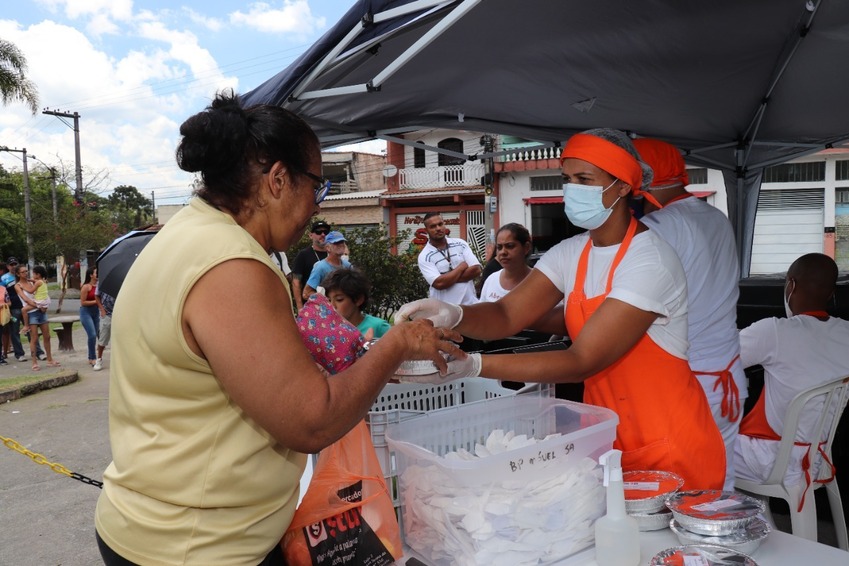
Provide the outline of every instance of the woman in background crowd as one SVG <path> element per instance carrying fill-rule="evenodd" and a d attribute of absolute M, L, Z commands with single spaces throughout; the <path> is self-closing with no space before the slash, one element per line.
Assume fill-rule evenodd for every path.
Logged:
<path fill-rule="evenodd" d="M 80 321 L 87 334 L 88 359 L 89 365 L 94 366 L 97 360 L 96 347 L 97 338 L 99 333 L 99 325 L 100 315 L 95 296 L 95 291 L 97 284 L 97 267 L 91 266 L 87 268 L 84 282 L 80 292 L 80 310 L 79 308 Z"/>
<path fill-rule="evenodd" d="M 501 227 L 496 234 L 495 258 L 503 268 L 488 277 L 484 283 L 480 296 L 480 301 L 491 302 L 499 300 L 512 290 L 530 274 L 531 270 L 527 263 L 527 258 L 531 250 L 531 240 L 529 231 L 523 225 L 516 223 L 510 223 Z"/>

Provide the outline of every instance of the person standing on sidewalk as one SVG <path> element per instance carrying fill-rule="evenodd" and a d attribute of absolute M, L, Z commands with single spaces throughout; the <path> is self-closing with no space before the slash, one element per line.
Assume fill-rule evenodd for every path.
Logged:
<path fill-rule="evenodd" d="M 97 284 L 97 267 L 91 266 L 87 269 L 84 282 L 80 294 L 80 303 L 79 314 L 81 323 L 87 334 L 87 341 L 88 359 L 89 365 L 94 366 L 96 362 L 96 354 L 95 349 L 99 333 L 100 313 L 95 297 L 95 291 Z"/>
<path fill-rule="evenodd" d="M 94 372 L 102 370 L 102 359 L 105 348 L 109 344 L 111 337 L 111 318 L 115 302 L 115 298 L 101 290 L 99 284 L 95 290 L 95 298 L 100 314 L 100 328 L 97 343 L 97 356 L 96 361 L 93 367 Z"/>
<path fill-rule="evenodd" d="M 19 264 L 15 257 L 10 257 L 7 262 L 9 273 L 13 277 L 0 279 L 0 283 L 5 284 L 11 303 L 11 309 L 12 321 L 9 327 L 11 345 L 15 359 L 20 362 L 26 362 L 28 359 L 25 355 L 20 336 L 20 326 L 22 319 L 22 309 L 23 303 L 17 292 L 16 285 L 19 277 L 26 278 L 27 272 L 27 267 Z M 46 355 L 41 347 L 40 340 L 36 337 L 36 356 L 38 360 L 46 360 Z"/>

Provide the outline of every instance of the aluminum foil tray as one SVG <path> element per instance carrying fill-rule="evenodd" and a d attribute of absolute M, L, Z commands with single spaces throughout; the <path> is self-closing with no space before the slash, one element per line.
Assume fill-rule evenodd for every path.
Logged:
<path fill-rule="evenodd" d="M 689 531 L 680 526 L 673 518 L 670 522 L 669 527 L 676 535 L 680 543 L 684 545 L 693 544 L 707 544 L 725 547 L 746 554 L 753 554 L 767 537 L 771 531 L 769 524 L 761 518 L 756 517 L 743 529 L 727 535 L 714 537 L 696 534 Z"/>
<path fill-rule="evenodd" d="M 672 512 L 664 506 L 661 510 L 651 513 L 637 513 L 629 514 L 637 521 L 639 530 L 642 532 L 662 530 L 669 527 L 673 517 Z"/>
<path fill-rule="evenodd" d="M 682 478 L 674 473 L 663 471 L 630 471 L 623 474 L 623 479 L 625 491 L 625 505 L 627 513 L 633 515 L 638 514 L 642 515 L 654 513 L 664 509 L 666 499 L 675 493 L 682 487 L 684 482 Z"/>
<path fill-rule="evenodd" d="M 748 555 L 724 547 L 709 545 L 687 545 L 667 549 L 654 556 L 649 563 L 649 566 L 678 566 L 685 563 L 685 557 L 700 557 L 704 566 L 758 566 L 756 562 Z"/>
<path fill-rule="evenodd" d="M 681 527 L 693 533 L 710 536 L 723 536 L 742 530 L 759 514 L 764 512 L 764 503 L 757 499 L 734 491 L 702 490 L 680 492 L 668 498 L 666 504 Z"/>

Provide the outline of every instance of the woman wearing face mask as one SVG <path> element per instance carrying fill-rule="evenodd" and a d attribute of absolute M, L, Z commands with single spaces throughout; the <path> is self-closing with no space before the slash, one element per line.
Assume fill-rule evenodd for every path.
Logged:
<path fill-rule="evenodd" d="M 628 201 L 631 191 L 651 183 L 651 169 L 642 163 L 628 136 L 618 130 L 594 129 L 571 137 L 561 156 L 566 214 L 571 222 L 589 231 L 565 240 L 547 252 L 524 282 L 498 302 L 461 307 L 427 299 L 403 306 L 395 319 L 431 318 L 437 326 L 456 328 L 462 335 L 483 339 L 498 339 L 529 327 L 571 337 L 573 343 L 569 350 L 494 356 L 476 354 L 449 364 L 450 377 L 484 376 L 497 379 L 563 383 L 585 382 L 584 402 L 607 407 L 620 415 L 615 447 L 623 451 L 622 463 L 625 470 L 647 469 L 672 471 L 684 477 L 686 489 L 722 489 L 725 472 L 725 452 L 723 442 L 699 384 L 689 368 L 687 357 L 687 299 L 685 275 L 674 250 L 631 215 Z M 557 314 L 557 324 L 552 326 L 550 312 L 565 297 L 567 306 Z"/>

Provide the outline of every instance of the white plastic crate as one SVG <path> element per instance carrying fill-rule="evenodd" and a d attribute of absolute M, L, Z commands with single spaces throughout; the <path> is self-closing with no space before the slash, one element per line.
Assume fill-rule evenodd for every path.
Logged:
<path fill-rule="evenodd" d="M 603 514 L 604 498 L 599 471 L 593 462 L 613 445 L 618 417 L 608 409 L 557 399 L 514 396 L 428 413 L 420 418 L 389 425 L 385 435 L 396 461 L 402 507 L 402 526 L 405 543 L 436 565 L 452 564 L 440 550 L 433 550 L 434 542 L 452 544 L 464 554 L 486 551 L 485 545 L 470 534 L 449 523 L 451 513 L 430 505 L 428 498 L 418 499 L 422 493 L 439 491 L 440 496 L 431 501 L 457 500 L 461 497 L 487 497 L 496 491 L 517 507 L 504 517 L 533 514 L 535 508 L 524 509 L 527 499 L 526 486 L 581 476 L 581 489 L 563 490 L 560 495 L 563 509 L 576 509 L 570 504 L 572 499 L 581 500 L 581 507 L 591 520 L 581 522 L 580 533 L 559 551 L 553 551 L 549 559 L 561 560 L 591 545 L 593 519 Z M 474 453 L 476 443 L 484 444 L 490 433 L 497 429 L 531 436 L 539 440 L 535 444 L 472 460 L 444 458 L 447 453 L 463 449 Z M 587 494 L 592 494 L 591 502 L 585 501 Z M 555 432 L 560 435 L 544 439 Z M 534 532 L 542 537 L 549 533 Z"/>
<path fill-rule="evenodd" d="M 550 384 L 531 384 L 517 391 L 503 387 L 498 380 L 479 378 L 463 378 L 443 384 L 387 384 L 372 406 L 367 418 L 373 444 L 384 475 L 384 479 L 396 509 L 400 507 L 395 468 L 385 436 L 386 427 L 394 423 L 399 423 L 437 411 L 506 396 L 525 395 L 549 398 L 554 396 L 554 386 Z"/>

